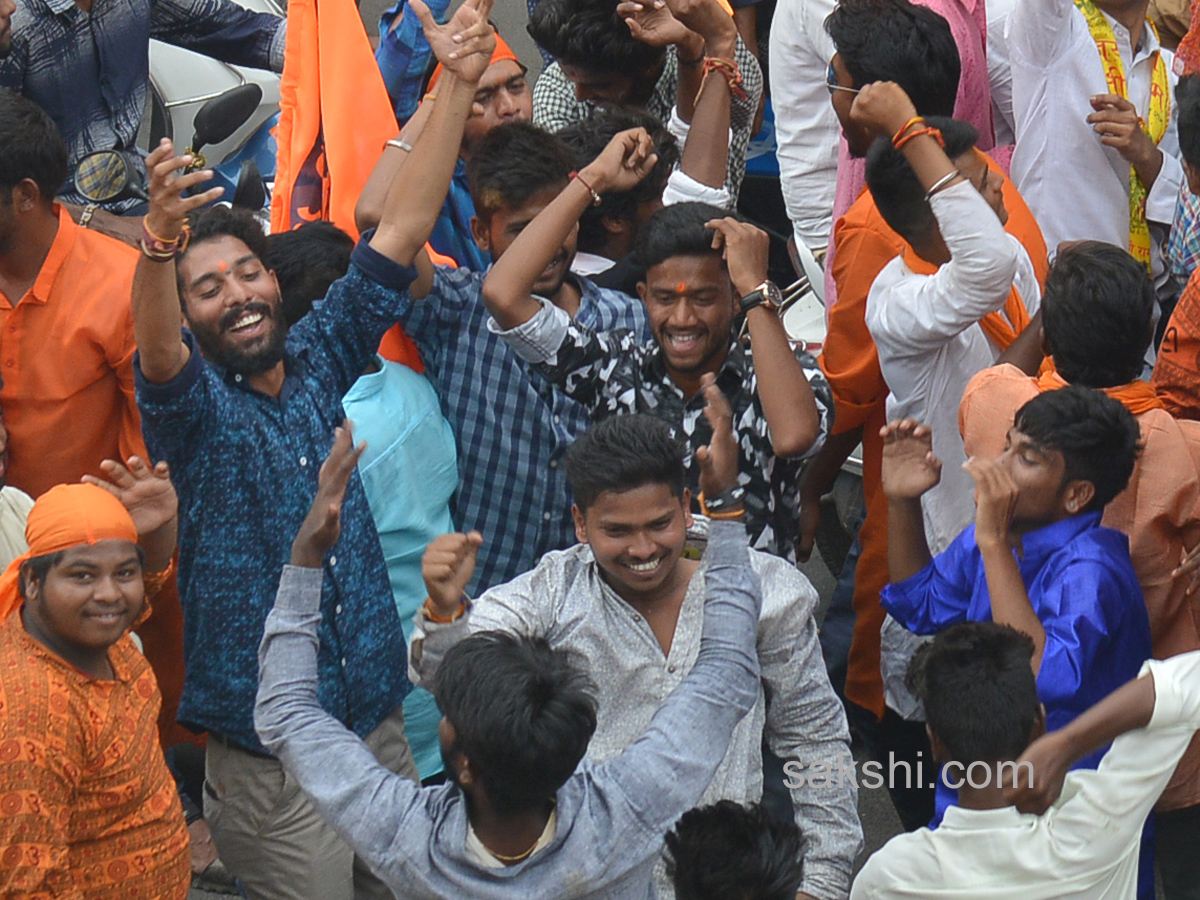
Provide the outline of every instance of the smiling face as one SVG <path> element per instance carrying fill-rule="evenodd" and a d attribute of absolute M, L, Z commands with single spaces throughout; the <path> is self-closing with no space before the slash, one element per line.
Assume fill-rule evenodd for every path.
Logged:
<path fill-rule="evenodd" d="M 589 545 L 609 585 L 623 598 L 630 599 L 656 595 L 677 576 L 688 528 L 691 524 L 690 493 L 685 490 L 682 497 L 675 495 L 668 484 L 651 483 L 623 492 L 603 491 L 584 513 L 575 505 L 573 512 L 578 540 Z"/>
<path fill-rule="evenodd" d="M 243 241 L 228 235 L 221 235 L 192 246 L 177 264 L 185 317 L 205 357 L 228 370 L 245 375 L 256 375 L 270 370 L 282 362 L 287 329 L 282 314 L 282 302 L 277 279 Z"/>
<path fill-rule="evenodd" d="M 479 248 L 490 254 L 493 261 L 499 259 L 508 249 L 528 224 L 559 195 L 565 186 L 565 182 L 551 186 L 534 195 L 522 205 L 514 208 L 504 207 L 491 212 L 490 216 L 473 216 L 471 224 L 473 235 Z M 570 231 L 556 254 L 534 283 L 532 293 L 552 300 L 559 293 L 569 273 L 571 263 L 575 257 L 578 234 L 577 223 Z"/>
<path fill-rule="evenodd" d="M 645 305 L 652 335 L 661 348 L 667 369 L 691 377 L 719 370 L 730 348 L 734 303 L 733 290 L 723 261 L 717 253 L 700 256 L 674 256 L 648 268 L 645 283 L 639 284 L 639 292 Z"/>
<path fill-rule="evenodd" d="M 136 544 L 124 539 L 105 539 L 90 545 L 85 544 L 67 549 L 58 563 L 52 566 L 41 581 L 26 573 L 23 579 L 26 602 L 23 609 L 23 621 L 28 632 L 41 643 L 71 663 L 85 669 L 88 660 L 105 653 L 134 623 L 142 611 L 144 600 L 143 570 Z"/>

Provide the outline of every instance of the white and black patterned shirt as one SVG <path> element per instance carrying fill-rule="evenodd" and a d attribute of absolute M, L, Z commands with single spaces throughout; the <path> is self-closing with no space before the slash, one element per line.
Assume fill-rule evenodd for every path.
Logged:
<path fill-rule="evenodd" d="M 515 329 L 503 332 L 492 318 L 488 327 L 507 341 L 514 351 L 560 389 L 590 411 L 592 422 L 621 413 L 646 413 L 666 421 L 687 445 L 688 482 L 695 491 L 700 476 L 694 450 L 711 442 L 712 431 L 703 413 L 706 401 L 701 393 L 690 398 L 672 381 L 664 366 L 659 345 L 625 329 L 598 333 L 581 326 L 552 304 L 542 300 L 542 311 Z M 832 424 L 833 395 L 814 358 L 802 351 L 795 352 L 814 393 L 820 420 L 818 438 L 803 457 L 784 459 L 775 455 L 760 398 L 750 350 L 735 340 L 717 377 L 717 384 L 730 403 L 740 452 L 739 481 L 745 489 L 746 523 L 752 546 L 794 561 L 799 528 L 799 477 L 802 461 L 820 450 Z"/>

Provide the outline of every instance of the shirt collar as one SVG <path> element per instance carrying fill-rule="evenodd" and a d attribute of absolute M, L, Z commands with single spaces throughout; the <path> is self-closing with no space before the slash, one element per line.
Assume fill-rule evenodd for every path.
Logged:
<path fill-rule="evenodd" d="M 965 809 L 954 804 L 945 810 L 940 829 L 951 831 L 992 831 L 998 829 L 1027 827 L 1029 819 L 1037 819 L 1034 815 L 1020 813 L 1015 806 L 1010 806 L 985 810 Z"/>
<path fill-rule="evenodd" d="M 58 229 L 51 247 L 32 288 L 22 300 L 26 302 L 44 304 L 48 302 L 52 288 L 64 263 L 73 251 L 78 231 L 78 227 L 64 207 L 57 204 L 54 207 L 59 219 Z"/>
<path fill-rule="evenodd" d="M 298 347 L 286 346 L 284 359 L 285 373 L 285 381 L 279 397 L 279 402 L 284 402 L 290 394 L 292 380 L 297 377 L 303 377 L 307 363 L 307 348 L 302 346 Z M 247 390 L 253 390 L 245 376 L 235 373 L 206 357 L 203 357 L 204 364 L 208 366 L 229 386 Z M 191 353 L 201 353 L 196 337 L 185 327 L 182 333 Z"/>
<path fill-rule="evenodd" d="M 741 391 L 744 385 L 750 362 L 749 353 L 736 338 L 732 343 L 722 367 L 717 375 L 717 385 L 731 402 L 734 394 Z M 664 383 L 678 395 L 683 398 L 683 393 L 667 373 L 660 346 L 656 340 L 652 340 L 645 359 L 643 374 L 646 381 L 650 383 Z"/>
<path fill-rule="evenodd" d="M 78 8 L 74 0 L 41 0 L 50 11 L 57 15 L 62 15 Z"/>
<path fill-rule="evenodd" d="M 1046 557 L 1060 550 L 1085 531 L 1097 528 L 1103 515 L 1102 511 L 1093 511 L 1075 515 L 1023 535 L 1022 544 L 1025 559 Z"/>

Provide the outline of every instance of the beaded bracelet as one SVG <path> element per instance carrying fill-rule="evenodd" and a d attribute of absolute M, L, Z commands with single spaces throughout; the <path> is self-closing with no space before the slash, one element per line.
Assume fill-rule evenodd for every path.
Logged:
<path fill-rule="evenodd" d="M 703 66 L 703 74 L 700 87 L 694 103 L 698 104 L 709 76 L 715 71 L 724 77 L 728 84 L 732 95 L 736 100 L 744 101 L 748 98 L 743 86 L 743 78 L 736 60 L 727 58 L 711 57 L 706 57 Z"/>
<path fill-rule="evenodd" d="M 602 203 L 602 197 L 582 176 L 579 171 L 573 171 L 569 173 L 569 178 L 573 180 L 578 180 L 591 194 L 593 201 L 592 206 L 599 207 Z"/>

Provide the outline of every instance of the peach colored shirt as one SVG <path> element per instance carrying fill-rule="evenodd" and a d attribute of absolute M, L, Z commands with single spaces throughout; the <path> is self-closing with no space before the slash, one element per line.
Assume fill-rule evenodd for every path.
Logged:
<path fill-rule="evenodd" d="M 1171 572 L 1180 564 L 1186 548 L 1194 547 L 1200 538 L 1200 423 L 1176 420 L 1163 409 L 1154 409 L 1137 416 L 1144 448 L 1126 490 L 1107 506 L 1101 523 L 1129 535 L 1131 558 L 1143 591 L 1149 615 L 1154 656 L 1161 659 L 1200 648 L 1200 602 L 1191 601 L 1185 594 L 1189 579 L 1172 579 Z M 967 455 L 994 458 L 1001 454 L 1016 411 L 1039 393 L 1037 381 L 1009 364 L 982 370 L 967 385 L 960 405 L 959 420 Z M 1194 740 L 1161 799 L 1158 809 L 1177 809 L 1200 803 L 1200 740 Z"/>

